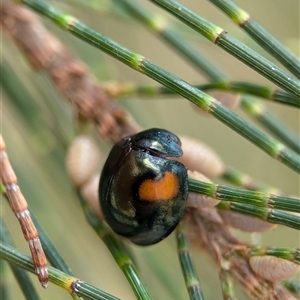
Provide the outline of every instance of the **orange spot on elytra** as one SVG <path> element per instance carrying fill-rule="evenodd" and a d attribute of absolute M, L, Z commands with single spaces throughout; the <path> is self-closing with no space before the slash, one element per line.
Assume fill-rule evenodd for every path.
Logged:
<path fill-rule="evenodd" d="M 178 195 L 179 189 L 179 182 L 177 176 L 172 173 L 168 171 L 164 173 L 164 176 L 159 180 L 146 179 L 140 186 L 139 191 L 139 196 L 141 200 L 151 201 L 164 200 L 168 200 L 173 198 Z"/>

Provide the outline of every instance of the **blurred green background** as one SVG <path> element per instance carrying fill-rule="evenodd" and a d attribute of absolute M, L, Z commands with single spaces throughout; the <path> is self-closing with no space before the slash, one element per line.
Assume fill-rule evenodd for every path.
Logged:
<path fill-rule="evenodd" d="M 61 140 L 66 137 L 70 139 L 74 132 L 73 109 L 59 95 L 47 75 L 33 71 L 25 59 L 7 35 L 3 32 L 1 52 L 1 69 L 7 83 L 1 90 L 2 115 L 1 130 L 6 141 L 8 153 L 19 180 L 19 184 L 31 208 L 57 248 L 77 277 L 123 299 L 135 299 L 123 275 L 102 242 L 87 224 L 65 170 L 65 148 Z M 197 114 L 186 100 L 179 97 L 165 99 L 148 99 L 128 98 L 120 102 L 144 128 L 161 127 L 202 140 L 215 149 L 227 164 L 243 171 L 258 179 L 299 197 L 299 176 L 261 151 L 215 119 Z M 67 1 L 48 1 L 54 6 L 73 15 L 88 25 L 130 49 L 143 55 L 157 64 L 193 84 L 206 83 L 206 79 L 157 38 L 136 21 L 125 16 L 117 10 L 109 11 L 110 1 L 89 1 L 89 6 L 83 1 Z M 178 261 L 174 237 L 170 237 L 157 245 L 144 248 L 133 246 L 141 275 L 155 299 L 188 299 Z M 299 56 L 299 2 L 291 0 L 281 1 L 240 0 L 236 2 L 249 13 L 293 52 Z M 130 81 L 140 84 L 157 84 L 150 79 L 134 71 L 56 27 L 47 20 L 43 20 L 45 26 L 63 42 L 76 56 L 87 64 L 94 75 L 101 81 L 107 80 Z M 233 80 L 251 81 L 272 86 L 268 81 L 211 43 L 198 36 L 174 19 L 146 1 L 138 1 L 155 11 L 160 12 L 181 31 L 185 37 L 203 52 Z M 204 17 L 218 25 L 269 59 L 274 60 L 208 1 L 181 1 Z M 192 252 L 206 300 L 221 299 L 217 270 L 204 253 Z M 262 236 L 262 244 L 294 247 L 299 246 L 299 234 L 294 230 L 280 227 Z M 29 254 L 27 245 L 23 238 L 17 221 L 6 203 L 2 198 L 1 214 L 9 228 L 18 248 Z M 264 102 L 268 108 L 299 133 L 299 111 L 288 106 Z M 47 290 L 43 290 L 33 278 L 42 299 L 71 299 L 66 292 L 50 284 Z M 23 299 L 11 272 L 6 268 L 7 281 L 10 299 Z M 103 162 L 110 147 L 99 140 Z M 236 232 L 245 241 L 251 241 L 250 236 Z M 253 123 L 239 108 L 236 113 Z M 7 84 L 14 93 L 8 91 Z"/>

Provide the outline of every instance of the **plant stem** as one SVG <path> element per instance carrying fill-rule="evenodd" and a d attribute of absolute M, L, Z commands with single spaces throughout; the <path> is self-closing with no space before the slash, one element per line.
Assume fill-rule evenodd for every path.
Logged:
<path fill-rule="evenodd" d="M 208 0 L 213 3 L 218 7 L 226 14 L 236 23 L 248 33 L 254 40 L 268 52 L 272 55 L 297 77 L 300 78 L 300 63 L 297 57 L 287 49 L 272 35 L 263 27 L 256 21 L 245 11 L 239 7 L 233 2 L 229 0 Z"/>
<path fill-rule="evenodd" d="M 279 195 L 283 195 L 282 191 L 281 191 L 274 187 L 269 186 L 263 183 L 259 182 L 252 178 L 250 176 L 243 173 L 232 168 L 227 167 L 223 174 L 222 174 L 221 178 L 235 185 L 249 190 L 260 191 L 267 193 L 268 193 Z"/>
<path fill-rule="evenodd" d="M 84 299 L 97 300 L 120 300 L 120 299 L 106 293 L 90 285 L 85 283 L 77 278 L 71 276 L 59 270 L 49 266 L 49 281 L 60 287 L 64 288 L 69 292 L 74 293 L 80 297 L 84 297 Z M 15 248 L 5 243 L 0 243 L 0 257 L 12 263 L 17 265 L 26 270 L 32 273 L 35 273 L 35 269 L 30 257 L 19 251 Z"/>
<path fill-rule="evenodd" d="M 110 39 L 91 29 L 71 16 L 58 12 L 53 8 L 39 1 L 29 0 L 24 0 L 23 3 L 49 18 L 63 28 L 68 30 L 81 39 L 93 45 L 134 69 L 150 77 L 164 85 L 172 89 L 204 110 L 210 113 L 222 122 L 258 146 L 271 156 L 282 162 L 294 170 L 300 173 L 300 157 L 280 143 L 270 138 L 245 121 L 237 115 L 221 105 L 218 101 L 193 87 L 186 82 L 156 65 L 142 56 L 131 51 L 119 45 Z"/>
<path fill-rule="evenodd" d="M 32 212 L 30 212 L 31 217 L 37 230 L 39 234 L 39 236 L 42 246 L 47 258 L 53 266 L 62 271 L 68 274 L 73 275 L 73 274 L 71 270 L 67 265 L 64 260 L 61 256 L 41 225 L 36 218 Z M 71 294 L 71 297 L 75 300 L 79 299 L 77 295 L 75 294 Z M 7 196 L 7 194 L 4 194 L 7 201 L 9 202 L 9 200 Z M 11 244 L 13 247 L 13 243 L 12 245 L 8 240 L 4 242 Z"/>
<path fill-rule="evenodd" d="M 164 40 L 180 53 L 183 57 L 192 62 L 194 67 L 205 73 L 208 77 L 218 83 L 212 83 L 212 86 L 218 85 L 221 88 L 258 96 L 263 98 L 282 103 L 289 103 L 292 105 L 299 106 L 299 97 L 296 97 L 285 91 L 281 90 L 275 90 L 255 84 L 249 83 L 227 81 L 226 78 L 219 68 L 214 65 L 212 61 L 203 56 L 203 54 L 193 48 L 193 46 L 185 41 L 183 43 L 180 35 L 175 30 L 171 28 L 168 21 L 161 16 L 153 15 L 151 11 L 147 10 L 131 0 L 126 0 L 125 3 L 117 1 L 118 4 L 124 7 L 145 26 L 153 30 Z M 268 128 L 274 134 L 282 140 L 295 151 L 299 154 L 300 152 L 300 145 L 298 137 L 277 118 L 272 114 L 259 102 L 251 97 L 252 105 L 260 108 L 259 115 L 254 116 L 260 123 Z M 166 93 L 174 93 L 173 91 L 165 87 L 160 88 Z M 153 93 L 153 89 L 145 87 L 144 93 Z M 249 112 L 244 105 L 244 96 L 242 99 L 242 107 L 248 114 Z M 199 90 L 204 90 L 203 84 L 201 87 L 196 86 Z M 171 32 L 172 38 L 168 38 L 169 32 Z"/>
<path fill-rule="evenodd" d="M 286 90 L 299 97 L 300 95 L 300 82 L 260 55 L 230 35 L 221 28 L 199 16 L 195 13 L 176 1 L 164 0 L 149 0 L 167 11 L 193 29 L 232 55 L 277 85 Z"/>
<path fill-rule="evenodd" d="M 290 147 L 299 154 L 300 152 L 300 144 L 299 137 L 277 118 L 269 112 L 265 106 L 261 103 L 253 98 L 246 95 L 241 96 L 241 108 L 251 116 L 267 128 L 271 132 L 283 141 Z"/>
<path fill-rule="evenodd" d="M 186 286 L 191 300 L 203 300 L 204 298 L 201 289 L 198 277 L 195 270 L 189 253 L 188 242 L 186 235 L 186 230 L 182 221 L 176 226 L 176 234 L 178 254 L 180 262 L 181 268 L 185 281 Z"/>
<path fill-rule="evenodd" d="M 233 287 L 232 278 L 230 271 L 230 269 L 229 262 L 225 259 L 223 258 L 221 262 L 221 266 L 220 275 L 221 285 L 223 297 L 224 300 L 235 300 L 235 292 Z"/>
<path fill-rule="evenodd" d="M 274 256 L 288 260 L 297 264 L 300 264 L 300 248 L 277 247 L 265 247 L 257 246 L 259 247 L 254 247 L 250 249 L 245 252 L 242 253 L 248 257 L 253 256 L 260 256 L 267 255 Z"/>
<path fill-rule="evenodd" d="M 259 207 L 243 203 L 231 202 L 222 200 L 217 206 L 218 208 L 223 209 L 227 209 L 244 214 L 259 218 L 260 219 L 266 221 L 270 223 L 278 224 L 282 225 L 299 230 L 300 230 L 300 217 L 283 211 L 261 207 Z"/>
<path fill-rule="evenodd" d="M 225 79 L 225 75 L 220 72 L 216 67 L 207 60 L 203 60 L 199 54 L 199 50 L 194 48 L 191 44 L 187 44 L 185 40 L 180 37 L 171 27 L 165 19 L 161 15 L 153 13 L 146 9 L 135 1 L 129 0 L 125 0 L 121 1 L 116 1 L 116 5 L 120 6 L 132 16 L 139 20 L 143 24 L 152 31 L 158 34 L 158 36 L 175 48 L 179 53 L 183 54 L 184 52 L 184 57 L 191 62 L 192 66 L 196 65 L 200 67 L 203 72 L 212 78 L 216 78 L 216 80 L 221 81 Z"/>
<path fill-rule="evenodd" d="M 300 146 L 299 137 L 279 119 L 268 111 L 267 107 L 263 103 L 248 95 L 242 94 L 240 99 L 241 103 L 240 107 L 252 117 L 267 128 L 272 133 L 284 142 L 293 150 L 300 155 Z M 204 91 L 212 89 L 231 91 L 255 95 L 267 99 L 282 102 L 292 102 L 296 99 L 293 95 L 281 90 L 274 90 L 268 87 L 246 82 L 225 82 L 214 82 L 207 84 L 193 86 L 198 89 Z M 176 94 L 174 91 L 164 86 L 139 86 L 129 83 L 114 83 L 113 96 L 118 97 L 133 95 L 151 97 L 159 95 L 172 95 Z"/>
<path fill-rule="evenodd" d="M 204 91 L 212 89 L 217 89 L 231 91 L 240 93 L 244 94 L 248 94 L 279 103 L 296 107 L 300 109 L 300 98 L 296 97 L 289 93 L 285 91 L 264 86 L 257 84 L 246 82 L 236 81 L 230 82 L 232 81 L 226 81 L 228 82 L 222 81 L 224 82 L 215 82 L 204 85 L 198 86 L 196 87 Z"/>
<path fill-rule="evenodd" d="M 282 196 L 265 193 L 258 191 L 252 191 L 239 189 L 223 186 L 218 184 L 201 182 L 193 179 L 189 178 L 189 191 L 198 193 L 206 195 L 211 197 L 215 199 L 226 201 L 236 202 L 248 204 L 259 207 L 264 207 L 274 209 L 279 209 L 287 211 L 296 212 L 300 212 L 300 200 L 298 199 L 290 198 Z"/>
<path fill-rule="evenodd" d="M 243 94 L 247 94 L 259 97 L 263 99 L 272 101 L 296 107 L 300 107 L 300 99 L 283 90 L 276 89 L 261 85 L 249 82 L 222 80 L 224 81 L 217 81 L 211 82 L 207 84 L 198 85 L 194 85 L 194 87 L 202 91 L 217 90 L 231 91 Z M 119 84 L 120 88 L 114 96 L 119 97 L 123 96 L 127 96 L 136 94 L 140 96 L 145 96 L 170 95 L 174 95 L 174 91 L 167 88 L 163 86 L 136 86 L 130 83 L 127 86 L 125 82 L 124 84 Z M 117 88 L 118 86 L 117 82 L 116 84 Z"/>

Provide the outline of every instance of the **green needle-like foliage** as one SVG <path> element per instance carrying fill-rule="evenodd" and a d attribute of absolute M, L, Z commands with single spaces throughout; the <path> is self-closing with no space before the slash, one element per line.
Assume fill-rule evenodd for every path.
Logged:
<path fill-rule="evenodd" d="M 226 201 L 222 200 L 217 206 L 218 208 L 223 209 L 227 209 L 244 214 L 252 216 L 271 223 L 282 225 L 299 230 L 300 230 L 300 218 L 299 216 L 284 212 L 279 210 L 262 207 L 258 207 L 253 205 L 242 203 Z"/>
<path fill-rule="evenodd" d="M 84 299 L 95 300 L 119 300 L 119 299 L 104 292 L 76 278 L 64 273 L 61 271 L 50 266 L 49 269 L 49 281 L 60 287 L 64 288 L 74 293 L 80 297 L 84 297 Z M 15 264 L 32 273 L 36 273 L 30 257 L 19 251 L 15 248 L 5 243 L 0 243 L 0 257 L 5 259 L 11 263 Z"/>
<path fill-rule="evenodd" d="M 269 255 L 274 256 L 288 260 L 295 263 L 300 264 L 300 248 L 290 249 L 292 248 L 280 247 L 255 247 L 246 252 L 245 254 L 249 256 L 254 256 Z"/>
<path fill-rule="evenodd" d="M 243 109 L 251 116 L 267 128 L 273 134 L 279 138 L 295 151 L 299 154 L 300 152 L 300 145 L 298 136 L 293 132 L 280 120 L 267 110 L 267 107 L 254 98 L 245 94 L 250 94 L 276 101 L 287 103 L 286 101 L 296 103 L 295 101 L 299 102 L 294 96 L 284 91 L 278 90 L 273 90 L 267 87 L 261 86 L 256 84 L 244 82 L 227 82 L 220 82 L 201 85 L 196 85 L 195 87 L 203 91 L 212 89 L 239 92 L 243 93 L 240 99 L 242 109 Z M 154 97 L 164 95 L 174 96 L 176 92 L 166 87 L 144 86 L 135 86 L 132 84 L 125 84 L 127 83 L 121 85 L 121 86 L 115 94 L 115 97 L 129 96 L 136 95 L 146 97 Z"/>
<path fill-rule="evenodd" d="M 235 186 L 239 186 L 250 190 L 260 191 L 272 194 L 276 194 L 277 195 L 282 194 L 282 192 L 274 187 L 269 186 L 256 180 L 245 174 L 237 170 L 230 168 L 226 168 L 225 172 L 222 175 L 222 179 L 234 184 Z"/>
<path fill-rule="evenodd" d="M 232 300 L 236 299 L 235 296 L 235 292 L 233 286 L 230 270 L 229 272 L 228 267 L 228 261 L 224 259 L 223 258 L 220 275 L 221 285 L 222 289 L 223 299 L 228 299 Z"/>
<path fill-rule="evenodd" d="M 262 124 L 268 129 L 275 135 L 279 138 L 295 151 L 299 154 L 300 152 L 300 148 L 299 137 L 293 132 L 284 124 L 279 120 L 275 116 L 269 112 L 267 110 L 262 104 L 251 97 L 247 96 L 248 95 L 243 95 L 241 99 L 241 106 L 249 115 L 253 116 L 256 120 Z"/>
<path fill-rule="evenodd" d="M 296 97 L 285 91 L 272 88 L 248 82 L 240 82 L 236 81 L 230 82 L 223 80 L 223 81 L 200 85 L 193 85 L 198 89 L 203 91 L 216 90 L 220 90 L 229 91 L 256 96 L 268 100 L 297 107 L 300 107 L 300 99 Z M 137 94 L 137 95 L 146 96 L 171 95 L 175 95 L 174 91 L 169 89 L 165 87 L 147 86 L 135 86 L 128 84 L 128 88 L 126 90 L 126 84 L 120 91 L 118 96 L 129 96 Z M 205 74 L 209 75 L 206 71 Z"/>
<path fill-rule="evenodd" d="M 177 246 L 179 259 L 180 261 L 181 267 L 185 281 L 186 286 L 191 300 L 203 300 L 204 298 L 201 289 L 200 285 L 199 280 L 196 273 L 189 253 L 188 242 L 187 240 L 185 227 L 183 223 L 179 223 L 176 229 Z"/>
<path fill-rule="evenodd" d="M 207 183 L 198 181 L 193 179 L 189 179 L 189 191 L 195 192 L 206 195 L 219 200 L 235 202 L 244 203 L 256 206 L 261 207 L 280 209 L 293 212 L 300 212 L 300 203 L 299 199 L 295 199 L 256 191 L 243 190 L 224 186 L 212 183 Z M 298 218 L 300 222 L 300 218 L 298 217 Z"/>
<path fill-rule="evenodd" d="M 41 242 L 43 246 L 43 249 L 45 253 L 47 258 L 52 266 L 68 274 L 73 275 L 72 271 L 67 265 L 54 245 L 48 236 L 45 231 L 36 218 L 32 212 L 31 217 L 39 233 L 39 237 Z M 18 281 L 21 285 L 25 285 L 25 288 L 22 287 L 22 290 L 25 296 L 27 293 L 27 287 L 31 293 L 30 283 L 26 283 L 28 279 L 30 281 L 29 277 L 27 280 L 26 274 L 22 274 L 25 272 L 20 272 L 19 268 L 13 267 L 13 271 Z M 4 222 L 2 225 L 1 230 L 4 232 L 0 236 L 3 241 L 4 242 L 14 246 L 4 225 Z M 70 294 L 74 300 L 79 299 L 76 294 Z M 9 200 L 5 194 L 5 196 L 7 201 Z M 21 276 L 23 279 L 17 277 L 17 276 Z M 32 292 L 36 293 L 35 290 Z M 33 298 L 28 298 L 31 299 Z"/>
<path fill-rule="evenodd" d="M 300 62 L 298 58 L 294 55 L 287 49 L 272 35 L 262 26 L 256 21 L 245 11 L 239 7 L 233 2 L 229 0 L 209 0 L 221 9 L 225 13 L 236 23 L 242 28 L 259 44 L 267 51 L 280 61 L 285 67 L 289 70 L 298 78 L 300 78 Z"/>
<path fill-rule="evenodd" d="M 234 130 L 258 146 L 271 156 L 277 159 L 296 171 L 300 173 L 300 157 L 280 143 L 270 138 L 252 126 L 237 115 L 226 108 L 213 98 L 190 85 L 186 82 L 156 65 L 142 56 L 131 51 L 119 45 L 110 39 L 89 28 L 84 24 L 70 16 L 60 12 L 41 2 L 35 1 L 27 0 L 23 3 L 39 12 L 52 20 L 61 27 L 71 32 L 76 36 L 100 49 L 132 68 L 152 78 L 162 84 L 174 90 L 179 94 L 209 113 Z"/>
<path fill-rule="evenodd" d="M 115 1 L 117 5 L 123 7 L 131 16 L 135 17 L 139 20 L 151 30 L 158 34 L 161 38 L 172 46 L 180 53 L 184 53 L 187 60 L 193 65 L 199 66 L 203 73 L 207 74 L 211 77 L 221 81 L 225 80 L 225 75 L 212 64 L 207 60 L 203 60 L 199 54 L 199 50 L 194 47 L 178 37 L 177 33 L 171 28 L 166 20 L 160 15 L 151 13 L 151 12 L 140 5 L 136 1 L 128 0 L 121 1 Z"/>
<path fill-rule="evenodd" d="M 263 86 L 256 84 L 245 82 L 218 82 L 216 83 L 212 83 L 205 85 L 199 86 L 195 86 L 199 89 L 204 91 L 212 89 L 217 89 L 231 91 L 240 93 L 253 95 L 259 97 L 273 101 L 283 104 L 294 106 L 298 108 L 300 107 L 300 98 L 296 97 L 285 91 L 279 90 L 275 90 L 271 88 Z"/>
<path fill-rule="evenodd" d="M 231 140 L 223 125 L 210 118 L 205 119 L 198 115 L 191 115 L 189 123 L 185 118 L 185 112 L 181 110 L 186 101 L 167 100 L 157 101 L 140 101 L 128 98 L 135 93 L 139 96 L 153 96 L 157 99 L 178 94 L 197 105 L 252 142 L 271 156 L 296 171 L 300 172 L 300 146 L 298 136 L 268 110 L 276 102 L 273 108 L 291 111 L 299 107 L 299 82 L 215 25 L 192 12 L 176 1 L 150 1 L 177 16 L 173 26 L 167 16 L 142 7 L 137 0 L 87 2 L 79 0 L 72 2 L 72 10 L 68 1 L 54 3 L 73 15 L 62 13 L 42 1 L 22 0 L 21 8 L 27 6 L 51 20 L 69 33 L 62 32 L 46 19 L 47 30 L 61 37 L 62 43 L 46 38 L 51 49 L 61 50 L 72 63 L 72 74 L 67 72 L 67 64 L 60 62 L 60 53 L 50 50 L 51 55 L 36 43 L 35 34 L 22 35 L 26 44 L 23 56 L 13 47 L 14 33 L 24 29 L 15 27 L 18 22 L 9 22 L 13 17 L 4 10 L 3 18 L 4 38 L 0 77 L 3 94 L 3 135 L 7 145 L 7 152 L 29 204 L 30 211 L 37 211 L 37 219 L 33 217 L 49 260 L 54 267 L 49 267 L 50 281 L 68 292 L 74 292 L 73 298 L 113 300 L 117 298 L 104 292 L 108 291 L 123 299 L 152 299 L 147 288 L 158 299 L 186 299 L 189 293 L 190 299 L 217 299 L 223 295 L 223 299 L 244 299 L 246 295 L 234 289 L 237 277 L 231 260 L 236 254 L 248 264 L 248 257 L 262 255 L 272 255 L 299 264 L 299 250 L 293 243 L 294 229 L 300 230 L 299 199 L 285 196 L 297 193 L 288 185 L 290 170 L 281 165 L 264 167 L 269 157 L 259 159 L 251 148 L 240 150 L 244 141 Z M 125 80 L 130 83 L 122 91 L 125 98 L 120 105 L 129 111 L 142 127 L 163 127 L 185 135 L 185 124 L 193 124 L 188 134 L 211 138 L 213 147 L 221 155 L 225 165 L 237 165 L 243 172 L 226 167 L 224 173 L 211 176 L 215 182 L 226 180 L 247 190 L 190 180 L 188 190 L 222 200 L 216 208 L 187 207 L 182 223 L 177 227 L 176 232 L 160 244 L 147 248 L 138 248 L 116 237 L 80 197 L 86 221 L 73 195 L 67 196 L 72 188 L 65 173 L 65 151 L 74 132 L 74 116 L 78 114 L 78 103 L 89 110 L 91 97 L 79 80 L 85 76 L 85 71 L 64 48 L 63 44 L 71 44 L 69 48 L 87 63 L 101 80 Z M 274 242 L 269 242 L 264 235 L 262 244 L 274 243 L 284 247 L 251 246 L 240 239 L 229 233 L 230 227 L 222 223 L 221 209 L 240 213 L 287 227 L 271 232 Z M 163 50 L 150 61 L 143 56 L 128 49 L 123 44 L 142 53 L 144 44 L 155 54 L 157 50 L 154 40 L 134 25 L 134 18 L 153 33 L 190 63 L 190 67 L 205 76 L 206 80 L 172 68 L 179 77 L 160 67 L 170 62 L 169 53 Z M 240 108 L 284 143 L 272 139 L 204 93 L 213 89 L 240 93 Z M 182 21 L 282 88 L 278 89 L 263 82 L 257 77 L 248 80 L 246 72 L 236 77 L 243 67 L 235 69 L 235 62 L 230 66 L 224 53 L 178 22 Z M 34 273 L 30 258 L 7 244 L 0 245 L 0 258 Z M 119 63 L 120 71 L 113 68 L 114 61 L 104 60 L 99 49 L 133 69 L 153 79 L 163 86 L 156 87 L 129 77 L 138 75 Z M 73 111 L 57 97 L 55 89 L 62 90 L 72 81 L 79 82 L 75 101 L 66 92 L 61 94 L 74 105 Z M 220 71 L 218 59 L 211 61 L 198 51 L 205 53 L 206 48 L 215 49 L 225 56 L 224 65 L 228 66 L 228 75 Z M 97 116 L 96 129 L 100 135 L 107 130 L 105 117 L 111 117 L 109 109 Z M 291 66 L 280 52 L 285 47 L 281 48 L 274 56 L 298 78 L 299 66 Z M 296 294 L 300 286 L 292 280 L 273 286 L 287 289 Z M 15 233 L 12 214 L 5 207 L 4 218 L 11 233 Z M 242 24 L 251 32 L 258 28 L 264 34 L 264 29 L 254 23 L 252 18 Z M 175 251 L 174 237 L 176 237 L 181 270 L 170 258 Z M 44 64 L 39 66 L 36 73 L 34 59 L 26 51 L 41 55 Z M 100 140 L 101 166 L 107 156 L 108 146 Z M 26 27 L 30 22 L 30 12 L 25 8 L 21 18 Z M 115 127 L 131 122 L 131 117 L 124 118 L 119 114 Z M 235 18 L 240 20 L 248 14 L 236 7 Z M 99 31 L 93 30 L 75 18 L 80 6 L 80 18 Z M 40 292 L 41 297 L 52 299 L 52 289 Z M 207 267 L 204 251 L 217 263 Z M 80 167 L 83 174 L 86 165 L 93 164 L 92 156 L 87 154 L 88 160 Z M 90 128 L 92 118 L 82 119 L 81 114 L 78 119 Z M 210 273 L 219 275 L 219 281 L 211 283 Z M 86 220 L 105 244 L 101 243 L 87 225 Z M 250 296 L 251 279 L 243 287 Z M 41 228 L 38 219 L 53 239 L 53 243 Z M 15 292 L 14 283 L 5 280 L 9 289 Z M 69 268 L 61 257 L 64 257 L 76 275 L 72 275 Z M 124 29 L 126 37 L 113 35 Z M 107 36 L 121 39 L 122 43 L 118 44 Z M 271 36 L 266 35 L 264 43 L 271 43 Z M 78 276 L 93 284 L 86 284 L 74 276 Z M 0 5 L 0 11 L 10 0 L 5 0 Z M 177 56 L 170 66 L 181 62 Z M 292 113 L 288 116 L 287 123 L 293 122 Z M 110 261 L 120 268 L 109 268 Z M 184 289 L 182 274 L 185 280 L 188 293 Z M 158 102 L 163 107 L 153 111 Z M 283 229 L 287 239 L 280 239 Z M 108 32 L 116 25 L 122 28 Z M 57 245 L 62 252 L 62 256 L 53 245 Z M 191 84 L 183 80 L 184 76 L 188 77 Z M 91 109 L 97 112 L 101 109 L 95 106 Z M 200 288 L 197 272 L 203 284 Z M 268 100 L 263 103 L 254 97 Z M 189 231 L 185 231 L 184 225 L 189 225 Z M 73 236 L 76 244 L 69 243 Z M 239 246 L 230 248 L 226 243 Z M 191 238 L 190 247 L 186 236 Z M 179 117 L 173 112 L 179 110 Z M 264 281 L 264 288 L 270 284 Z M 24 58 L 29 58 L 30 66 Z M 262 172 L 254 172 L 261 167 Z M 205 213 L 211 213 L 209 219 Z M 249 270 L 255 280 L 255 274 Z M 124 295 L 128 291 L 131 296 Z"/>
<path fill-rule="evenodd" d="M 244 82 L 228 82 L 224 74 L 215 66 L 213 62 L 208 59 L 200 52 L 194 49 L 193 45 L 185 41 L 176 31 L 171 28 L 166 19 L 162 16 L 154 15 L 134 1 L 130 0 L 122 2 L 118 1 L 117 4 L 124 8 L 133 16 L 140 20 L 142 24 L 151 29 L 189 61 L 198 69 L 215 82 L 209 84 L 194 86 L 203 91 L 213 88 L 233 91 L 255 95 L 262 98 L 299 107 L 299 98 L 281 90 L 276 90 L 256 84 Z M 300 145 L 298 137 L 284 124 L 264 107 L 263 105 L 254 99 L 243 94 L 241 101 L 241 107 L 248 113 L 253 116 L 263 125 L 299 154 L 300 151 Z M 172 94 L 175 92 L 165 87 L 137 87 L 135 91 L 131 84 L 128 90 L 123 90 L 127 96 L 135 92 L 143 95 Z"/>
<path fill-rule="evenodd" d="M 186 24 L 214 43 L 252 68 L 282 88 L 299 97 L 300 96 L 299 81 L 294 78 L 261 56 L 250 48 L 243 44 L 227 33 L 221 28 L 206 20 L 190 10 L 183 5 L 176 1 L 162 0 L 149 0 L 151 1 L 169 12 Z"/>

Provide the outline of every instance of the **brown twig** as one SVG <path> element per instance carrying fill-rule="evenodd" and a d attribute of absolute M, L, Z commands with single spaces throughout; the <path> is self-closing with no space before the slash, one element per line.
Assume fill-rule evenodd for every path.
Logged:
<path fill-rule="evenodd" d="M 20 189 L 17 183 L 17 178 L 13 170 L 7 155 L 6 150 L 6 146 L 4 140 L 0 134 L 0 177 L 1 181 L 5 188 L 7 197 L 8 197 L 11 208 L 15 214 L 19 221 L 25 240 L 28 242 L 36 272 L 39 280 L 42 286 L 46 288 L 48 283 L 48 279 L 47 260 L 40 241 L 38 232 L 31 218 L 27 202 Z"/>
<path fill-rule="evenodd" d="M 100 134 L 104 139 L 114 143 L 124 137 L 138 132 L 140 128 L 126 111 L 117 106 L 107 95 L 89 72 L 87 68 L 82 62 L 77 59 L 64 47 L 60 41 L 46 30 L 38 17 L 27 9 L 21 6 L 13 4 L 11 1 L 5 0 L 0 2 L 1 23 L 23 52 L 31 64 L 33 68 L 45 71 L 52 79 L 56 87 L 59 91 L 69 102 L 73 104 L 80 115 L 94 122 Z"/>

